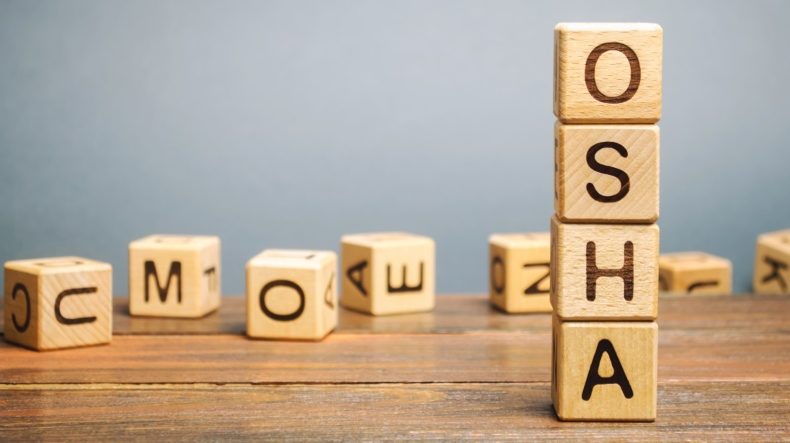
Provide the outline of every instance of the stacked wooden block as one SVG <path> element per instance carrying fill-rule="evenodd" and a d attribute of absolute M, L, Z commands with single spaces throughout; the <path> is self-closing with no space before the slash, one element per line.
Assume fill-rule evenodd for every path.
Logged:
<path fill-rule="evenodd" d="M 555 113 L 559 120 L 555 127 L 555 214 L 551 222 L 551 301 L 554 309 L 552 394 L 556 413 L 561 420 L 583 420 L 648 421 L 656 419 L 657 315 L 659 231 L 656 222 L 659 210 L 659 129 L 655 125 L 661 114 L 662 27 L 652 24 L 559 24 L 555 30 Z"/>

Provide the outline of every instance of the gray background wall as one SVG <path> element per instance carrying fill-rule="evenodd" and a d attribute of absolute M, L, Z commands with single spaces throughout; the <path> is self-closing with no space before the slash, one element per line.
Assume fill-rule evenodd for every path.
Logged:
<path fill-rule="evenodd" d="M 376 230 L 407 230 L 434 236 L 438 246 L 438 287 L 441 292 L 484 292 L 487 236 L 496 231 L 546 230 L 552 208 L 552 28 L 558 21 L 654 21 L 665 27 L 664 110 L 662 129 L 662 247 L 664 251 L 699 249 L 729 257 L 735 264 L 736 290 L 748 290 L 756 234 L 790 226 L 790 165 L 788 115 L 790 104 L 790 2 L 702 2 L 564 1 L 551 3 L 442 1 L 359 2 L 49 1 L 0 1 L 0 260 L 73 254 L 109 261 L 115 266 L 116 293 L 126 293 L 126 247 L 130 240 L 151 233 L 208 233 L 222 236 L 225 292 L 243 292 L 243 262 L 265 247 L 337 248 L 340 234 Z"/>

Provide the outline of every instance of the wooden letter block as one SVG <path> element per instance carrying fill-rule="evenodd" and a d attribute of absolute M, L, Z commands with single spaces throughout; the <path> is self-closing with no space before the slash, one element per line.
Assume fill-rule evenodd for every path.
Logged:
<path fill-rule="evenodd" d="M 659 259 L 659 288 L 663 291 L 681 294 L 708 294 L 719 295 L 732 294 L 732 265 L 729 260 L 701 252 L 681 252 L 683 253 L 662 254 Z"/>
<path fill-rule="evenodd" d="M 753 289 L 755 293 L 766 294 L 790 294 L 790 229 L 786 230 L 762 234 L 757 240 L 753 281 Z"/>
<path fill-rule="evenodd" d="M 77 257 L 58 257 L 5 262 L 4 289 L 5 297 L 4 334 L 7 341 L 38 350 L 48 350 L 110 343 L 112 333 L 112 265 Z"/>
<path fill-rule="evenodd" d="M 657 24 L 634 23 L 561 23 L 555 27 L 555 81 L 554 110 L 557 117 L 564 123 L 655 123 L 661 118 L 662 76 L 662 28 Z"/>
<path fill-rule="evenodd" d="M 131 242 L 129 246 L 129 307 L 131 315 L 144 316 L 199 318 L 216 310 L 220 304 L 221 273 L 220 262 L 220 239 L 214 236 L 182 236 L 154 235 Z"/>
<path fill-rule="evenodd" d="M 556 414 L 561 420 L 574 421 L 654 421 L 656 416 L 657 390 L 657 338 L 658 328 L 656 322 L 562 322 L 555 316 L 553 329 L 552 394 Z"/>
<path fill-rule="evenodd" d="M 266 250 L 249 260 L 246 266 L 247 335 L 254 338 L 320 340 L 335 329 L 338 320 L 336 275 L 337 261 L 335 253 L 330 251 L 276 250 Z"/>
<path fill-rule="evenodd" d="M 555 314 L 564 320 L 654 320 L 657 315 L 659 231 L 658 225 L 624 225 L 562 224 L 554 217 L 552 221 L 551 281 L 552 291 L 551 299 Z"/>
<path fill-rule="evenodd" d="M 404 233 L 373 233 L 342 236 L 341 241 L 342 267 L 342 297 L 341 302 L 346 308 L 376 315 L 429 311 L 433 309 L 435 300 L 435 246 L 433 240 L 427 237 Z"/>
<path fill-rule="evenodd" d="M 549 298 L 550 282 L 550 233 L 513 233 L 511 234 L 493 234 L 489 240 L 489 261 L 490 265 L 489 284 L 489 297 L 492 305 L 508 313 L 551 312 L 551 306 Z"/>
<path fill-rule="evenodd" d="M 568 125 L 556 124 L 555 161 L 556 165 L 555 182 L 555 209 L 558 217 L 562 222 L 607 223 L 651 223 L 656 221 L 659 215 L 659 128 L 654 125 Z"/>

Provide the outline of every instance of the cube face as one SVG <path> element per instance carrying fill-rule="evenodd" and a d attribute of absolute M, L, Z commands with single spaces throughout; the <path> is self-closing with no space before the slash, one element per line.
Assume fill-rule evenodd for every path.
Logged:
<path fill-rule="evenodd" d="M 220 305 L 221 279 L 220 242 L 219 237 L 207 236 L 188 236 L 154 235 L 131 242 L 129 246 L 129 308 L 132 315 L 146 316 L 199 318 L 215 310 Z"/>
<path fill-rule="evenodd" d="M 704 294 L 717 295 L 732 294 L 732 265 L 729 260 L 702 252 L 680 252 L 682 253 L 662 254 L 659 259 L 659 288 L 663 291 L 680 294 Z"/>
<path fill-rule="evenodd" d="M 790 294 L 790 230 L 784 230 L 760 235 L 757 241 L 753 279 L 753 289 L 755 293 L 766 294 Z"/>
<path fill-rule="evenodd" d="M 555 114 L 563 123 L 656 123 L 661 116 L 662 78 L 662 50 L 663 31 L 659 25 L 634 23 L 626 24 L 560 23 L 555 29 Z"/>
<path fill-rule="evenodd" d="M 657 225 L 623 225 L 567 224 L 560 223 L 555 216 L 552 220 L 551 281 L 552 289 L 551 301 L 555 312 L 562 320 L 616 320 L 620 319 L 635 320 L 654 320 L 657 314 L 659 230 Z"/>
<path fill-rule="evenodd" d="M 5 340 L 38 350 L 49 350 L 110 343 L 112 333 L 112 269 L 109 264 L 78 257 L 58 257 L 6 262 L 5 267 L 5 313 Z"/>
<path fill-rule="evenodd" d="M 656 416 L 657 384 L 657 324 L 653 322 L 562 322 L 555 316 L 554 323 L 553 375 L 552 390 L 555 410 L 560 420 L 645 421 L 654 421 Z"/>
<path fill-rule="evenodd" d="M 433 240 L 427 237 L 404 233 L 370 233 L 344 236 L 341 240 L 342 268 L 342 287 L 343 295 L 341 302 L 346 308 L 376 315 L 429 311 L 433 309 L 435 301 L 435 248 Z"/>
<path fill-rule="evenodd" d="M 564 222 L 606 223 L 651 223 L 656 221 L 659 215 L 659 128 L 653 125 L 565 125 L 557 124 L 555 128 L 556 141 L 555 146 L 555 210 L 558 218 Z"/>
<path fill-rule="evenodd" d="M 320 340 L 336 328 L 338 318 L 336 272 L 337 262 L 336 255 L 330 251 L 278 250 L 273 249 L 264 251 L 247 262 L 247 287 L 246 291 L 247 309 L 247 336 L 255 338 L 309 340 Z"/>
<path fill-rule="evenodd" d="M 489 240 L 489 296 L 491 304 L 504 311 L 510 313 L 551 312 L 551 304 L 549 299 L 550 285 L 550 233 L 513 233 L 511 234 L 493 234 Z"/>

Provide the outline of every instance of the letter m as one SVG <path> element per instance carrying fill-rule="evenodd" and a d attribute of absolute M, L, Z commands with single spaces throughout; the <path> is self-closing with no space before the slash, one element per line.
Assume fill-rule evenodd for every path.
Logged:
<path fill-rule="evenodd" d="M 174 278 L 177 282 L 176 292 L 178 304 L 182 302 L 182 289 L 181 262 L 175 260 L 171 264 L 170 269 L 164 286 L 161 285 L 156 269 L 155 263 L 151 260 L 146 260 L 144 266 L 145 275 L 144 294 L 145 303 L 149 301 L 150 287 L 151 277 L 153 277 L 160 300 L 162 303 L 166 302 L 170 288 L 171 283 Z"/>

